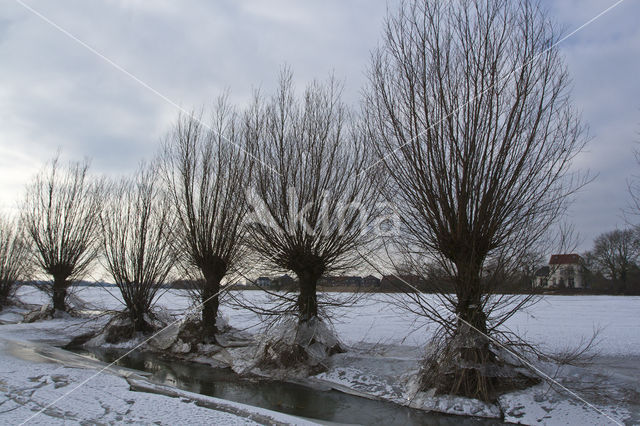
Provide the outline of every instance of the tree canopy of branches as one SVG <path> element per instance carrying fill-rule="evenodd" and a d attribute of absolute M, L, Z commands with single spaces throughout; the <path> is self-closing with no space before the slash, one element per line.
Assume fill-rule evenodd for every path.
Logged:
<path fill-rule="evenodd" d="M 54 310 L 66 310 L 67 290 L 74 280 L 80 279 L 88 270 L 97 257 L 100 246 L 98 231 L 100 224 L 103 186 L 100 181 L 91 179 L 88 175 L 89 165 L 87 161 L 80 163 L 71 163 L 66 167 L 60 167 L 57 158 L 45 169 L 41 172 L 27 188 L 26 200 L 23 206 L 23 223 L 34 247 L 36 267 L 43 273 L 54 278 L 51 291 Z"/>
<path fill-rule="evenodd" d="M 387 196 L 397 207 L 403 230 L 401 250 L 405 248 L 415 256 L 434 259 L 448 271 L 455 288 L 455 297 L 445 299 L 445 309 L 421 299 L 421 313 L 442 324 L 450 342 L 462 344 L 457 356 L 474 363 L 491 362 L 493 358 L 485 335 L 495 330 L 488 325 L 489 313 L 499 314 L 490 288 L 496 281 L 485 279 L 488 275 L 499 276 L 554 224 L 566 208 L 572 193 L 585 181 L 569 171 L 572 160 L 585 144 L 584 127 L 571 105 L 568 75 L 557 47 L 558 33 L 541 9 L 527 0 L 457 0 L 446 2 L 416 0 L 403 3 L 386 21 L 383 44 L 373 55 L 365 104 L 370 133 L 391 181 Z M 491 384 L 479 370 L 459 368 L 447 391 L 486 398 L 491 394 Z M 510 309 L 499 310 L 502 319 L 521 307 L 519 302 Z M 473 345 L 455 337 L 474 337 Z"/>
<path fill-rule="evenodd" d="M 163 162 L 169 193 L 177 218 L 176 230 L 178 251 L 183 254 L 183 262 L 188 272 L 195 272 L 195 290 L 200 300 L 203 338 L 215 340 L 221 282 L 229 273 L 235 271 L 245 252 L 245 231 L 243 223 L 248 210 L 244 191 L 249 182 L 251 167 L 239 128 L 238 113 L 229 105 L 226 96 L 218 98 L 210 126 L 205 126 L 201 120 L 191 117 L 180 117 L 164 149 Z"/>
<path fill-rule="evenodd" d="M 4 216 L 0 216 L 0 309 L 8 303 L 15 290 L 16 285 L 18 281 L 27 278 L 29 265 L 30 250 L 21 228 L 17 222 Z"/>
<path fill-rule="evenodd" d="M 370 158 L 362 137 L 353 121 L 353 117 L 341 100 L 341 89 L 334 79 L 309 84 L 301 98 L 295 96 L 291 71 L 285 69 L 281 74 L 278 90 L 271 98 L 265 98 L 257 94 L 253 106 L 245 116 L 246 135 L 253 156 L 256 160 L 251 195 L 253 218 L 249 226 L 252 246 L 268 264 L 276 269 L 296 273 L 299 285 L 299 294 L 291 309 L 304 322 L 318 316 L 317 281 L 325 274 L 354 267 L 358 262 L 357 251 L 364 248 L 371 238 L 365 231 L 370 222 L 377 195 L 374 183 L 359 172 L 369 164 Z"/>
<path fill-rule="evenodd" d="M 602 273 L 607 278 L 612 280 L 618 291 L 625 292 L 629 273 L 637 264 L 640 254 L 640 237 L 637 229 L 631 229 L 616 230 L 599 235 L 595 240 L 593 249 L 589 254 L 593 264 L 598 272 Z"/>
<path fill-rule="evenodd" d="M 161 286 L 165 284 L 175 262 L 172 240 L 172 228 L 175 221 L 171 206 L 159 181 L 156 168 L 142 166 L 133 179 L 126 179 L 110 188 L 108 200 L 102 210 L 101 219 L 103 241 L 104 264 L 120 291 L 134 331 L 150 331 L 152 327 L 147 319 L 151 317 L 151 309 Z"/>

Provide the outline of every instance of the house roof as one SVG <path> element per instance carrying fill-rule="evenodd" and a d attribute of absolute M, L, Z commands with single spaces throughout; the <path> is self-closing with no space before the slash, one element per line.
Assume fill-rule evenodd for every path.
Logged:
<path fill-rule="evenodd" d="M 550 257 L 549 264 L 550 265 L 576 264 L 580 263 L 580 256 L 577 254 L 555 254 Z"/>

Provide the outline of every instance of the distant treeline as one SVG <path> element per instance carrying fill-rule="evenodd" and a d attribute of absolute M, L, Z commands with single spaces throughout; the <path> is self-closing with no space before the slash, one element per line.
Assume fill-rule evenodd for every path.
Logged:
<path fill-rule="evenodd" d="M 425 293 L 442 293 L 455 294 L 455 288 L 453 284 L 442 280 L 423 278 L 416 275 L 386 275 L 380 279 L 372 276 L 364 277 L 353 276 L 335 277 L 327 277 L 320 280 L 317 290 L 327 292 L 359 292 L 382 293 L 420 292 Z M 640 295 L 640 269 L 631 274 L 625 288 L 599 274 L 588 274 L 587 283 L 587 288 L 532 288 L 530 279 L 524 276 L 517 280 L 506 281 L 498 287 L 498 293 L 511 294 L 546 294 L 569 295 L 579 294 L 588 295 Z M 233 285 L 230 289 L 235 291 L 246 290 L 296 291 L 298 287 L 297 280 L 286 276 L 269 279 L 266 285 L 259 285 L 254 281 Z M 176 280 L 161 287 L 165 289 L 191 290 L 197 287 L 197 283 L 189 280 Z M 76 287 L 117 287 L 115 283 L 84 281 L 73 282 Z M 37 287 L 45 287 L 51 284 L 45 281 L 26 281 L 19 284 Z"/>

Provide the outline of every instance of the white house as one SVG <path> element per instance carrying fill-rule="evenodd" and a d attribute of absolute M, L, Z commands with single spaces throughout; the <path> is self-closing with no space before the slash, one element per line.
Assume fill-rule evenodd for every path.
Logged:
<path fill-rule="evenodd" d="M 541 268 L 536 272 L 534 280 L 534 286 L 541 288 L 585 288 L 586 286 L 584 269 L 581 258 L 578 254 L 553 254 L 550 259 L 548 266 Z"/>

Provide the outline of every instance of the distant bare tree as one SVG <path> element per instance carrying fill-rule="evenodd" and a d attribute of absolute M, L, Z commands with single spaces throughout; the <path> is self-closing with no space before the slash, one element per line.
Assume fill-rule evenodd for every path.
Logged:
<path fill-rule="evenodd" d="M 442 325 L 446 343 L 441 353 L 458 361 L 430 365 L 437 374 L 428 376 L 427 385 L 436 387 L 441 391 L 488 399 L 500 388 L 499 378 L 489 376 L 488 369 L 472 367 L 497 362 L 486 335 L 499 333 L 496 327 L 524 305 L 513 299 L 510 308 L 491 291 L 510 268 L 517 266 L 524 253 L 563 215 L 571 194 L 586 181 L 570 172 L 571 161 L 585 145 L 583 126 L 571 106 L 568 75 L 557 47 L 558 32 L 541 9 L 527 0 L 456 0 L 448 2 L 417 0 L 402 3 L 397 13 L 388 17 L 382 46 L 373 56 L 365 104 L 371 137 L 392 182 L 386 196 L 396 204 L 404 231 L 398 249 L 419 258 L 434 259 L 447 272 L 455 287 L 455 295 L 441 298 L 443 305 L 420 298 L 420 312 Z"/>
<path fill-rule="evenodd" d="M 203 337 L 207 340 L 215 340 L 221 282 L 228 274 L 238 268 L 245 251 L 245 231 L 243 224 L 248 209 L 244 192 L 248 184 L 251 171 L 251 165 L 239 131 L 237 112 L 229 105 L 226 95 L 219 98 L 213 114 L 211 127 L 206 128 L 199 119 L 181 116 L 165 147 L 163 157 L 164 172 L 168 185 L 169 195 L 178 219 L 176 231 L 178 250 L 182 254 L 186 270 L 195 271 L 195 290 L 202 304 L 201 312 Z"/>
<path fill-rule="evenodd" d="M 28 277 L 30 254 L 29 247 L 19 223 L 4 216 L 0 216 L 0 309 L 7 304 L 14 293 L 18 281 L 26 279 Z"/>
<path fill-rule="evenodd" d="M 76 280 L 81 278 L 95 261 L 100 247 L 98 231 L 100 224 L 99 220 L 102 204 L 102 183 L 87 176 L 89 165 L 87 161 L 80 163 L 70 163 L 67 167 L 61 168 L 56 157 L 45 170 L 41 172 L 27 188 L 26 200 L 22 209 L 24 226 L 34 245 L 36 267 L 43 273 L 54 278 L 51 291 L 54 310 L 66 310 L 67 288 Z"/>
<path fill-rule="evenodd" d="M 594 246 L 590 253 L 590 258 L 597 272 L 601 273 L 607 278 L 613 281 L 616 286 L 618 291 L 624 292 L 627 284 L 629 272 L 636 266 L 640 256 L 640 236 L 637 229 L 630 228 L 622 230 L 616 230 L 599 235 L 594 242 Z"/>
<path fill-rule="evenodd" d="M 126 313 L 130 320 L 134 331 L 151 331 L 153 327 L 148 321 L 152 316 L 151 310 L 161 287 L 165 284 L 175 262 L 175 256 L 172 243 L 174 218 L 171 206 L 163 189 L 155 166 L 142 166 L 133 179 L 126 179 L 110 188 L 109 196 L 101 215 L 104 257 L 104 266 L 113 278 L 121 293 L 126 309 Z"/>
<path fill-rule="evenodd" d="M 283 271 L 293 271 L 298 279 L 299 295 L 289 308 L 296 312 L 301 323 L 318 316 L 317 282 L 323 275 L 359 266 L 358 250 L 366 248 L 372 237 L 366 232 L 371 220 L 377 194 L 375 182 L 358 173 L 370 164 L 370 156 L 361 134 L 355 126 L 352 115 L 340 99 L 341 90 L 335 80 L 331 79 L 325 83 L 315 82 L 308 85 L 301 99 L 295 96 L 291 71 L 283 70 L 277 92 L 268 100 L 257 94 L 253 107 L 246 114 L 246 134 L 253 156 L 256 160 L 252 191 L 253 221 L 249 226 L 252 246 L 271 267 Z"/>

